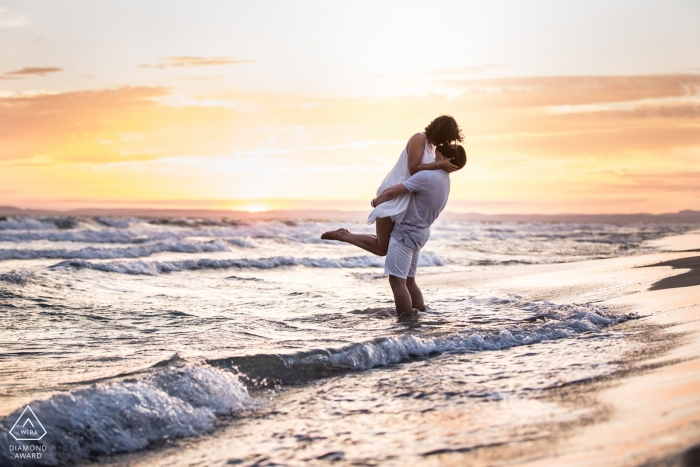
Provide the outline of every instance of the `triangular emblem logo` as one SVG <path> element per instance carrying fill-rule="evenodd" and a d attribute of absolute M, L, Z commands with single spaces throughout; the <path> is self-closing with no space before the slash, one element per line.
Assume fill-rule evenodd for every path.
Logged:
<path fill-rule="evenodd" d="M 26 407 L 9 432 L 17 441 L 40 440 L 46 435 L 46 431 L 41 423 L 30 407 L 26 405 Z"/>

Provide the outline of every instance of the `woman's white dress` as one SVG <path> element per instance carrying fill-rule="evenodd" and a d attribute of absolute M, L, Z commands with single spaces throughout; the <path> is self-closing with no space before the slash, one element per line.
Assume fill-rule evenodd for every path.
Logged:
<path fill-rule="evenodd" d="M 390 201 L 385 202 L 373 209 L 368 218 L 368 224 L 374 223 L 378 217 L 390 217 L 396 224 L 401 223 L 406 212 L 410 199 L 411 193 L 406 193 Z M 390 187 L 401 183 L 408 179 L 411 175 L 408 169 L 408 156 L 406 147 L 401 154 L 396 164 L 388 174 L 377 190 L 377 196 L 386 189 Z M 424 152 L 421 160 L 421 164 L 426 164 L 435 162 L 434 147 L 428 143 L 426 137 Z"/>

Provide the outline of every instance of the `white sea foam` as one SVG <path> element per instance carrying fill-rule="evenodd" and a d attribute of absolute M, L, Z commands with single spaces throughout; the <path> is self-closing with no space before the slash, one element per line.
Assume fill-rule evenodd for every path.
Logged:
<path fill-rule="evenodd" d="M 255 246 L 253 239 L 269 239 L 305 243 L 322 243 L 320 236 L 323 231 L 340 227 L 338 223 L 310 222 L 295 223 L 289 222 L 270 221 L 242 224 L 213 223 L 216 225 L 194 223 L 184 218 L 181 223 L 171 219 L 168 223 L 153 223 L 135 219 L 96 218 L 94 223 L 83 220 L 76 224 L 73 218 L 63 219 L 12 218 L 5 221 L 0 221 L 0 241 L 13 242 L 40 241 L 67 241 L 97 243 L 140 243 L 161 240 L 180 240 L 190 237 L 206 237 L 226 240 L 238 246 L 245 247 Z M 56 225 L 76 225 L 71 229 L 59 229 Z"/>
<path fill-rule="evenodd" d="M 40 230 L 55 229 L 57 228 L 53 221 L 39 218 L 29 217 L 22 217 L 18 218 L 11 218 L 0 222 L 0 230 Z"/>
<path fill-rule="evenodd" d="M 26 285 L 27 283 L 31 282 L 35 275 L 35 273 L 31 271 L 25 270 L 13 270 L 7 273 L 0 274 L 0 281 L 22 285 Z"/>
<path fill-rule="evenodd" d="M 365 255 L 355 257 L 335 258 L 312 258 L 276 257 L 251 259 L 247 258 L 235 259 L 197 259 L 161 262 L 134 261 L 126 262 L 108 262 L 100 263 L 92 262 L 81 259 L 65 261 L 52 266 L 52 268 L 64 267 L 66 266 L 121 274 L 152 275 L 188 270 L 237 268 L 242 269 L 248 268 L 267 269 L 289 266 L 303 266 L 319 268 L 359 268 L 384 267 L 384 257 Z M 439 256 L 431 252 L 426 252 L 420 255 L 419 267 L 443 266 L 444 262 Z"/>
<path fill-rule="evenodd" d="M 474 331 L 470 330 L 450 333 L 434 334 L 424 333 L 377 338 L 369 341 L 356 343 L 340 348 L 319 349 L 291 354 L 271 355 L 264 354 L 208 361 L 215 366 L 240 368 L 252 381 L 292 383 L 328 376 L 332 371 L 355 370 L 364 370 L 418 358 L 450 352 L 458 353 L 501 350 L 518 346 L 536 344 L 543 341 L 573 337 L 578 334 L 600 332 L 606 327 L 629 320 L 628 316 L 615 314 L 594 305 L 559 305 L 547 302 L 533 302 L 528 306 L 535 315 L 531 320 L 536 322 L 530 324 L 528 320 L 518 324 Z M 513 300 L 496 298 L 483 300 L 484 304 L 511 305 Z"/>
<path fill-rule="evenodd" d="M 120 228 L 121 229 L 128 228 L 134 220 L 133 219 L 101 216 L 97 216 L 99 217 L 95 217 L 95 221 L 103 225 L 110 227 Z"/>
<path fill-rule="evenodd" d="M 149 245 L 114 248 L 89 247 L 77 250 L 57 249 L 45 250 L 11 249 L 0 250 L 0 260 L 19 259 L 23 260 L 40 258 L 57 259 L 69 259 L 73 258 L 92 259 L 135 258 L 149 256 L 156 253 L 165 252 L 193 253 L 210 252 L 221 252 L 230 251 L 228 244 L 220 239 L 207 242 L 161 242 Z"/>
<path fill-rule="evenodd" d="M 544 341 L 565 338 L 586 332 L 600 332 L 603 328 L 629 320 L 628 316 L 615 314 L 593 305 L 560 305 L 546 302 L 532 303 L 537 323 L 530 324 L 526 321 L 520 324 L 475 331 L 471 330 L 442 334 L 419 333 L 378 338 L 365 342 L 351 344 L 345 347 L 302 352 L 284 355 L 261 355 L 209 361 L 213 365 L 239 367 L 253 381 L 275 381 L 281 383 L 294 383 L 326 376 L 332 371 L 353 370 L 364 370 L 418 358 L 450 352 L 458 353 L 502 350 L 517 346 L 534 344 Z"/>
<path fill-rule="evenodd" d="M 112 384 L 96 384 L 88 388 L 54 396 L 46 400 L 34 401 L 29 404 L 47 431 L 42 443 L 49 446 L 41 461 L 44 466 L 71 463 L 97 454 L 103 455 L 140 450 L 155 441 L 200 434 L 212 431 L 217 416 L 234 413 L 256 405 L 245 387 L 233 373 L 217 369 L 205 364 L 187 363 L 163 369 L 148 377 L 132 379 Z M 21 413 L 22 408 L 4 418 L 0 424 L 0 457 L 10 454 L 9 444 L 20 444 L 8 435 L 8 431 Z"/>
<path fill-rule="evenodd" d="M 93 230 L 84 229 L 86 230 L 48 230 L 44 231 L 30 230 L 0 230 L 0 241 L 20 243 L 34 241 L 67 242 L 96 243 L 115 243 L 119 244 L 144 243 L 151 241 L 174 240 L 179 240 L 180 236 L 176 235 L 172 232 L 162 231 L 156 231 L 150 232 L 113 229 Z"/>
<path fill-rule="evenodd" d="M 256 248 L 257 244 L 249 237 L 229 237 L 224 240 L 235 246 L 243 248 Z"/>
<path fill-rule="evenodd" d="M 254 240 L 247 236 L 236 236 L 229 232 L 224 232 L 228 235 L 213 236 L 204 235 L 200 232 L 147 231 L 136 231 L 125 229 L 111 229 L 93 230 L 85 229 L 83 230 L 48 230 L 44 231 L 30 230 L 0 230 L 0 242 L 8 242 L 19 243 L 44 241 L 55 242 L 71 242 L 105 244 L 142 244 L 159 241 L 168 241 L 172 242 L 185 241 L 188 236 L 210 238 L 221 241 L 225 241 L 234 246 L 244 248 L 253 248 L 257 246 Z"/>

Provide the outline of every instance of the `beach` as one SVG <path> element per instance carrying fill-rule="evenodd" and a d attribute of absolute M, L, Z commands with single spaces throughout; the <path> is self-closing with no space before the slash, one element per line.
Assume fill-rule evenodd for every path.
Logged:
<path fill-rule="evenodd" d="M 539 299 L 570 301 L 590 300 L 639 314 L 642 318 L 634 323 L 643 345 L 641 352 L 629 356 L 614 373 L 598 378 L 570 383 L 539 397 L 579 410 L 587 409 L 592 416 L 539 428 L 531 440 L 526 438 L 516 443 L 479 446 L 466 445 L 425 456 L 414 461 L 416 465 L 426 465 L 623 466 L 697 466 L 697 452 L 700 430 L 700 285 L 649 291 L 654 283 L 679 276 L 670 266 L 644 267 L 658 263 L 692 257 L 696 252 L 669 252 L 631 258 L 588 261 L 574 264 L 513 267 L 506 273 L 499 267 L 484 274 L 482 270 L 457 275 L 436 273 L 421 278 L 421 284 L 458 288 L 467 283 L 530 296 Z M 471 431 L 470 424 L 480 423 L 474 414 L 460 414 L 447 409 L 443 413 L 419 416 L 412 422 L 424 425 L 425 432 L 436 433 L 455 431 L 457 427 Z M 178 447 L 153 454 L 140 461 L 131 458 L 118 460 L 115 465 L 169 465 L 179 453 Z M 665 239 L 663 247 L 670 249 L 700 249 L 700 235 L 690 235 Z M 226 449 L 226 436 L 208 443 L 206 449 L 215 452 Z M 695 453 L 687 453 L 694 446 Z"/>
<path fill-rule="evenodd" d="M 488 285 L 535 296 L 572 300 L 596 298 L 603 304 L 633 310 L 643 316 L 642 322 L 659 330 L 651 334 L 656 342 L 644 342 L 652 350 L 628 362 L 618 374 L 577 385 L 554 396 L 572 404 L 593 404 L 601 407 L 600 415 L 578 426 L 567 427 L 565 437 L 560 433 L 543 443 L 537 443 L 523 448 L 524 453 L 512 452 L 512 447 L 487 449 L 484 453 L 445 456 L 437 462 L 443 465 L 463 465 L 466 460 L 472 465 L 490 465 L 494 464 L 538 466 L 576 466 L 599 465 L 621 466 L 654 465 L 698 465 L 698 443 L 700 439 L 700 290 L 700 279 L 696 270 L 691 282 L 682 277 L 688 270 L 676 271 L 670 266 L 653 265 L 693 258 L 696 265 L 699 258 L 700 235 L 692 233 L 684 236 L 667 237 L 656 244 L 669 252 L 632 258 L 584 262 L 573 265 L 546 267 L 544 271 L 521 273 L 512 270 L 512 276 L 504 279 L 485 279 Z M 475 279 L 466 276 L 453 279 L 457 282 Z M 652 290 L 657 283 L 665 283 L 664 289 Z M 429 279 L 443 282 L 439 275 Z"/>
<path fill-rule="evenodd" d="M 2 306 L 9 325 L 5 328 L 0 438 L 6 465 L 318 465 L 691 465 L 685 452 L 700 440 L 700 375 L 698 371 L 700 296 L 696 264 L 700 235 L 690 227 L 514 223 L 445 222 L 437 224 L 418 270 L 428 309 L 413 323 L 397 323 L 380 261 L 336 243 L 318 241 L 316 233 L 335 226 L 328 222 L 225 222 L 178 220 L 23 218 L 0 231 L 3 247 Z M 47 429 L 42 460 L 8 458 L 9 430 L 27 403 Z"/>

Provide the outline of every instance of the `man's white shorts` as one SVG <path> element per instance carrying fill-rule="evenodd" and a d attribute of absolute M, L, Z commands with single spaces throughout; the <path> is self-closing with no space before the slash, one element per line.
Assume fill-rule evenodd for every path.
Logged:
<path fill-rule="evenodd" d="M 392 237 L 389 242 L 387 254 L 385 260 L 385 273 L 389 275 L 404 279 L 408 277 L 415 277 L 419 258 L 420 249 L 409 248 L 396 240 Z"/>

